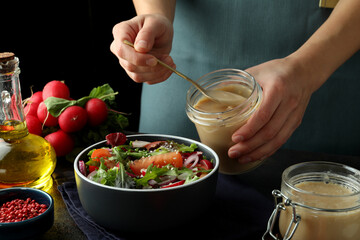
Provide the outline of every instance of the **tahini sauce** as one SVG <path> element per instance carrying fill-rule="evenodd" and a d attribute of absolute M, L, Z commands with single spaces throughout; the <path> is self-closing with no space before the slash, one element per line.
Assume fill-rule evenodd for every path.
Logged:
<path fill-rule="evenodd" d="M 218 91 L 224 91 L 239 95 L 237 104 L 226 104 L 215 102 L 205 97 L 201 97 L 194 105 L 194 108 L 207 113 L 222 113 L 220 118 L 208 126 L 194 122 L 198 132 L 201 142 L 209 146 L 218 154 L 220 161 L 220 167 L 219 171 L 226 174 L 235 174 L 248 171 L 261 163 L 261 161 L 259 161 L 243 164 L 238 163 L 237 159 L 232 159 L 228 157 L 228 149 L 235 144 L 231 139 L 233 133 L 246 123 L 247 119 L 242 118 L 240 115 L 234 118 L 234 121 L 228 122 L 225 124 L 223 120 L 229 116 L 228 112 L 242 104 L 248 99 L 251 94 L 251 89 L 241 84 L 227 84 L 229 85 L 222 86 L 218 88 L 212 89 L 213 92 Z M 201 116 L 205 117 L 214 118 L 214 115 L 210 114 Z M 224 94 L 220 92 L 219 95 Z"/>
<path fill-rule="evenodd" d="M 360 209 L 350 211 L 334 212 L 312 210 L 301 207 L 296 207 L 296 212 L 301 216 L 301 220 L 292 239 L 293 240 L 360 240 Z M 359 205 L 359 195 L 353 196 L 348 196 L 354 192 L 346 187 L 335 183 L 317 182 L 312 182 L 302 182 L 294 186 L 295 187 L 315 194 L 302 194 L 293 190 L 291 198 L 293 202 L 297 202 L 309 206 L 324 209 L 344 209 Z M 286 210 L 281 212 L 279 222 L 280 231 L 283 237 L 291 220 L 292 214 L 291 207 L 287 207 Z M 322 197 L 316 194 L 322 194 Z"/>

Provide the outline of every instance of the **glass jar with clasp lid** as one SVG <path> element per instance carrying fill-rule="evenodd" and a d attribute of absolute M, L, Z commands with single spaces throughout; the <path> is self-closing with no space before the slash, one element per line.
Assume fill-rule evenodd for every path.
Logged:
<path fill-rule="evenodd" d="M 291 166 L 284 171 L 282 177 L 281 191 L 277 190 L 273 190 L 276 206 L 269 220 L 267 230 L 262 239 L 305 240 L 317 240 L 321 239 L 332 240 L 360 240 L 360 171 L 354 168 L 341 164 L 329 162 L 305 162 Z"/>
<path fill-rule="evenodd" d="M 48 190 L 52 185 L 52 179 L 51 175 L 55 169 L 56 163 L 56 154 L 50 143 L 40 136 L 28 133 L 24 111 L 22 103 L 19 75 L 20 74 L 19 59 L 12 53 L 6 53 L 0 53 L 0 188 L 19 187 L 30 187 L 44 190 Z"/>

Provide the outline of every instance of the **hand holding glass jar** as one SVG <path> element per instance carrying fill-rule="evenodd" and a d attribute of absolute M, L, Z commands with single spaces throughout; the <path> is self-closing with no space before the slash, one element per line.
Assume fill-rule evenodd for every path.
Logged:
<path fill-rule="evenodd" d="M 241 163 L 246 163 L 265 159 L 274 153 L 286 142 L 301 123 L 312 94 L 317 89 L 321 86 L 325 79 L 301 69 L 298 61 L 291 56 L 287 58 L 272 60 L 248 69 L 246 69 L 255 79 L 262 88 L 264 92 L 262 102 L 258 109 L 244 126 L 236 130 L 232 136 L 234 144 L 229 150 L 229 156 L 237 159 Z"/>

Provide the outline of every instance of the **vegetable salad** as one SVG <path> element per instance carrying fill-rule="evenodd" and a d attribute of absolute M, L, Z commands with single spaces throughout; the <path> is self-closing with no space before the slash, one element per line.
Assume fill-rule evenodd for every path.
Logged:
<path fill-rule="evenodd" d="M 192 144 L 189 146 L 168 140 L 151 142 L 141 141 L 128 141 L 123 133 L 113 133 L 106 136 L 107 142 L 111 146 L 91 150 L 88 154 L 88 160 L 84 161 L 79 161 L 79 168 L 82 174 L 91 180 L 105 185 L 123 188 L 152 189 L 159 188 L 167 188 L 186 184 L 197 180 L 207 175 L 213 168 L 213 160 L 205 157 L 202 152 L 197 150 L 197 144 Z"/>

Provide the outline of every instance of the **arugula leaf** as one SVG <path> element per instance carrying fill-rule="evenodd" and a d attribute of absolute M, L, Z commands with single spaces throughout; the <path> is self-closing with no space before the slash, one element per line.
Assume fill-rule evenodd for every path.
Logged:
<path fill-rule="evenodd" d="M 121 163 L 119 163 L 119 168 L 113 167 L 117 169 L 118 169 L 116 176 L 114 185 L 115 187 L 128 188 L 132 188 L 135 186 L 135 182 L 126 172 L 123 164 Z"/>
<path fill-rule="evenodd" d="M 192 175 L 194 176 L 188 176 L 186 179 L 184 184 L 187 184 L 195 181 L 199 179 L 200 178 L 196 175 Z"/>
<path fill-rule="evenodd" d="M 130 147 L 126 145 L 121 145 L 123 146 L 117 146 L 113 148 L 113 151 L 116 155 L 118 160 L 124 160 L 130 157 L 138 159 L 143 157 L 147 157 L 151 155 L 150 154 L 148 151 L 144 150 L 137 149 L 133 149 Z"/>
<path fill-rule="evenodd" d="M 141 178 L 139 179 L 135 179 L 137 185 L 144 186 L 148 186 L 148 181 L 152 179 L 159 181 L 158 177 L 161 176 L 166 175 L 166 171 L 167 172 L 170 170 L 165 167 L 159 168 L 155 166 L 154 167 L 152 163 L 148 168 L 145 175 Z"/>
<path fill-rule="evenodd" d="M 184 144 L 178 144 L 178 150 L 181 152 L 194 152 L 196 148 L 197 149 L 198 148 L 196 144 L 194 143 L 193 143 L 189 146 L 188 146 Z"/>
<path fill-rule="evenodd" d="M 101 157 L 99 169 L 105 170 L 106 171 L 108 169 L 104 163 L 103 157 L 102 159 Z"/>
<path fill-rule="evenodd" d="M 161 146 L 161 147 L 158 148 L 153 151 L 150 152 L 151 156 L 159 155 L 162 154 L 166 153 L 171 152 L 170 150 L 166 148 Z"/>
<path fill-rule="evenodd" d="M 101 169 L 99 168 L 96 173 L 91 179 L 92 180 L 96 182 L 104 184 L 102 183 L 105 182 L 106 184 L 106 180 L 102 181 L 102 180 L 106 178 L 107 174 L 107 173 L 108 172 L 103 169 Z"/>
<path fill-rule="evenodd" d="M 103 161 L 97 171 L 97 172 L 92 178 L 92 180 L 105 185 L 123 188 L 131 188 L 135 187 L 135 183 L 133 179 L 129 176 L 127 175 L 123 164 L 119 163 L 119 169 L 118 167 L 114 167 L 110 169 L 104 169 L 107 168 L 103 166 Z"/>

